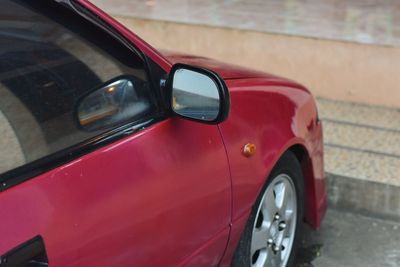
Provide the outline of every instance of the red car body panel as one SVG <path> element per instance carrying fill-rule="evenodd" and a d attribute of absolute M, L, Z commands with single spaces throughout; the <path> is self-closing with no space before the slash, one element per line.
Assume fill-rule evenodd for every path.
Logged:
<path fill-rule="evenodd" d="M 204 67 L 213 70 L 224 78 L 230 91 L 231 109 L 228 119 L 219 125 L 205 125 L 175 117 L 167 119 L 139 132 L 0 193 L 2 219 L 0 255 L 12 248 L 39 234 L 43 237 L 51 266 L 177 266 L 229 266 L 234 252 L 256 198 L 274 165 L 285 151 L 292 149 L 301 159 L 305 181 L 305 220 L 315 227 L 319 227 L 326 209 L 326 195 L 323 166 L 322 125 L 318 120 L 315 102 L 307 89 L 292 81 L 263 73 L 229 65 L 203 58 L 163 52 L 164 56 L 88 1 L 80 0 L 81 4 L 93 12 L 132 42 L 139 49 L 168 73 L 173 63 L 180 62 Z M 253 143 L 257 146 L 256 154 L 248 159 L 240 153 L 245 143 Z"/>
<path fill-rule="evenodd" d="M 317 120 L 315 104 L 312 96 L 300 86 L 294 83 L 270 81 L 269 79 L 242 79 L 240 80 L 228 80 L 227 84 L 231 94 L 231 108 L 229 119 L 220 125 L 223 138 L 227 149 L 231 170 L 233 186 L 233 221 L 252 206 L 268 174 L 283 153 L 295 145 L 302 147 L 314 161 L 322 157 L 322 144 L 321 140 L 322 126 Z M 241 152 L 243 145 L 249 143 L 255 143 L 258 152 L 251 158 L 244 158 Z M 315 167 L 311 166 L 311 178 L 315 183 L 324 178 L 323 170 L 320 166 L 322 162 L 318 162 Z M 309 218 L 313 225 L 318 226 L 317 218 Z M 317 191 L 319 185 L 311 185 Z M 307 186 L 306 191 L 307 196 L 310 188 Z M 316 199 L 325 199 L 320 196 Z M 324 189 L 320 193 L 324 194 Z"/>
<path fill-rule="evenodd" d="M 204 257 L 203 250 L 213 249 L 208 253 L 207 262 L 219 262 L 228 241 L 231 206 L 231 198 L 229 170 L 224 147 L 217 127 L 197 123 L 176 118 L 172 118 L 159 123 L 148 129 L 86 155 L 77 160 L 23 183 L 0 194 L 1 211 L 5 214 L 12 214 L 12 216 L 2 216 L 0 254 L 5 252 L 39 233 L 43 237 L 51 266 L 136 266 L 174 266 L 188 258 L 197 251 Z M 193 261 L 199 261 L 193 255 Z"/>

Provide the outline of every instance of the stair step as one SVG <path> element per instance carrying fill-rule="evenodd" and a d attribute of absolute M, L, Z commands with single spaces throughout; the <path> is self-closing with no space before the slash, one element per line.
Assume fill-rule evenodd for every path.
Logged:
<path fill-rule="evenodd" d="M 335 121 L 323 120 L 324 136 L 324 141 L 326 145 L 335 146 L 356 150 L 362 152 L 366 152 L 380 154 L 395 157 L 400 157 L 400 132 L 378 129 L 356 125 L 350 125 Z"/>
<path fill-rule="evenodd" d="M 319 114 L 321 118 L 327 121 L 344 123 L 349 125 L 360 126 L 367 128 L 396 132 L 400 133 L 400 109 L 369 105 L 340 101 L 332 100 L 324 98 L 317 98 L 317 102 L 319 110 Z"/>
<path fill-rule="evenodd" d="M 337 175 L 387 184 L 400 186 L 400 180 L 398 176 L 400 169 L 400 110 L 398 109 L 339 101 L 321 98 L 317 99 L 319 114 L 324 124 L 325 164 L 325 170 L 329 173 Z"/>
<path fill-rule="evenodd" d="M 324 158 L 326 172 L 332 173 L 338 175 L 383 183 L 400 186 L 399 172 L 400 168 L 400 157 L 390 157 L 383 155 L 337 147 L 333 147 L 329 145 L 325 145 L 325 160 Z"/>

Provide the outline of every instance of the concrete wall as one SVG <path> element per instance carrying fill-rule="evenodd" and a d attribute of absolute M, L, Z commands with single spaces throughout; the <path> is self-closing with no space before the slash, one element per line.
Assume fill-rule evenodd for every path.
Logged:
<path fill-rule="evenodd" d="M 206 56 L 227 62 L 265 71 L 296 80 L 307 86 L 315 95 L 333 99 L 396 107 L 400 107 L 400 47 L 366 45 L 353 43 L 265 33 L 213 27 L 198 25 L 194 25 L 117 16 L 117 19 L 156 48 L 166 49 Z"/>

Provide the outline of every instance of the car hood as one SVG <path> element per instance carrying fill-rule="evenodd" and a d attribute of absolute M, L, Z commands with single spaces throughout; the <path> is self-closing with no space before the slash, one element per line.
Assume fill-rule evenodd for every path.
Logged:
<path fill-rule="evenodd" d="M 256 78 L 265 78 L 273 80 L 281 80 L 288 81 L 290 80 L 276 76 L 259 71 L 257 71 L 225 63 L 215 60 L 204 57 L 201 57 L 192 55 L 182 54 L 170 51 L 162 50 L 161 53 L 171 64 L 182 63 L 196 66 L 205 68 L 213 71 L 219 74 L 224 80 L 233 79 Z"/>

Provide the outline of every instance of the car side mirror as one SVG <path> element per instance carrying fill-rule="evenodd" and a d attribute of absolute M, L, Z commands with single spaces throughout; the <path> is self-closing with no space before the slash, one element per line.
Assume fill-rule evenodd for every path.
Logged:
<path fill-rule="evenodd" d="M 138 88 L 142 87 L 136 83 L 134 78 L 122 76 L 107 82 L 98 88 L 83 96 L 78 102 L 75 109 L 75 116 L 80 128 L 87 131 L 96 131 L 101 129 L 108 128 L 132 119 L 149 111 L 151 106 L 147 98 L 140 95 L 140 91 Z"/>
<path fill-rule="evenodd" d="M 210 124 L 216 124 L 225 120 L 228 115 L 230 106 L 230 98 L 228 90 L 223 79 L 219 77 L 219 75 L 211 71 L 205 69 L 183 64 L 175 64 L 172 68 L 169 79 L 168 86 L 171 93 L 170 103 L 172 111 L 181 117 Z"/>

